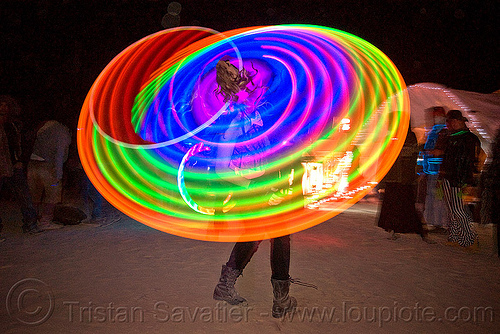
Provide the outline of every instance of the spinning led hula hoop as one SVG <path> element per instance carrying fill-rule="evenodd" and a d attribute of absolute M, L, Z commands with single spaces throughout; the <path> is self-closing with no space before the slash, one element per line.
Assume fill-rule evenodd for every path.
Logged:
<path fill-rule="evenodd" d="M 114 58 L 98 77 L 88 94 L 82 109 L 78 126 L 78 149 L 85 172 L 101 194 L 118 209 L 138 221 L 161 231 L 189 238 L 211 241 L 250 241 L 276 237 L 304 230 L 335 216 L 362 198 L 389 170 L 402 148 L 409 121 L 409 101 L 404 81 L 393 63 L 377 48 L 354 35 L 326 27 L 306 25 L 280 25 L 244 28 L 221 33 L 201 27 L 183 27 L 162 31 L 146 37 L 130 46 Z M 215 66 L 220 59 L 226 59 L 239 70 L 245 69 L 252 73 L 252 83 L 256 88 L 236 102 L 226 101 L 218 91 Z M 301 160 L 323 165 L 325 178 L 317 184 L 309 206 L 305 209 L 296 185 L 289 188 L 286 170 Z M 246 177 L 244 167 L 215 170 L 219 159 L 216 153 L 224 147 L 248 147 L 264 140 L 266 149 L 247 152 L 239 157 L 241 162 L 261 161 L 258 171 L 265 175 L 251 180 L 250 185 L 236 185 L 233 179 Z M 229 142 L 220 139 L 235 115 L 245 113 L 249 105 L 260 114 L 260 131 Z M 356 146 L 357 168 L 344 168 L 342 164 L 351 156 Z M 329 201 L 329 211 L 314 210 L 314 204 Z M 309 164 L 305 164 L 305 179 L 311 179 Z M 343 180 L 331 178 L 338 170 L 344 175 Z M 273 202 L 277 194 L 286 200 Z"/>

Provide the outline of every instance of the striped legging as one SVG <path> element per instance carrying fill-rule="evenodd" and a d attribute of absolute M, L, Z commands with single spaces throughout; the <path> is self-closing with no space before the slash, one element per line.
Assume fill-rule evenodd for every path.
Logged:
<path fill-rule="evenodd" d="M 472 214 L 469 209 L 462 200 L 460 192 L 461 188 L 457 187 L 452 187 L 447 179 L 443 179 L 442 185 L 445 201 L 447 206 L 450 219 L 448 241 L 456 242 L 461 246 L 466 247 L 472 245 L 477 237 L 473 224 Z"/>

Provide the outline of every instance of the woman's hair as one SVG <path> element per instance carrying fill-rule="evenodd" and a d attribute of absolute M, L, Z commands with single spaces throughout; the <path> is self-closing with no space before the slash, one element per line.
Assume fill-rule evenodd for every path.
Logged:
<path fill-rule="evenodd" d="M 250 92 L 247 87 L 246 87 L 248 83 L 252 82 L 253 77 L 259 72 L 254 68 L 255 72 L 252 74 L 244 68 L 240 71 L 236 70 L 238 69 L 228 61 L 219 60 L 216 66 L 216 81 L 219 87 L 214 91 L 218 94 L 222 94 L 224 98 L 224 102 L 231 101 L 238 101 L 237 93 L 243 90 Z"/>

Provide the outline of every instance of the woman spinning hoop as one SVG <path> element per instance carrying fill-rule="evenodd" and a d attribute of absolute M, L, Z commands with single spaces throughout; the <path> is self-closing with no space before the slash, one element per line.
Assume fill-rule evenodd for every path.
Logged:
<path fill-rule="evenodd" d="M 220 140 L 221 145 L 217 147 L 216 173 L 227 181 L 244 188 L 248 188 L 252 180 L 263 175 L 265 171 L 258 171 L 247 175 L 240 173 L 234 162 L 235 142 L 240 142 L 250 129 L 263 126 L 263 122 L 257 108 L 263 89 L 253 82 L 255 76 L 258 72 L 252 73 L 245 69 L 239 70 L 227 60 L 219 60 L 216 66 L 218 88 L 215 93 L 222 95 L 225 102 L 230 102 L 229 115 L 233 115 Z M 298 301 L 293 297 L 289 296 L 289 289 L 291 281 L 289 274 L 290 256 L 290 235 L 271 239 L 271 264 L 272 274 L 271 279 L 274 297 L 272 311 L 273 317 L 279 318 L 296 307 Z M 258 248 L 262 241 L 236 242 L 226 265 L 222 266 L 221 275 L 214 291 L 213 299 L 225 301 L 233 305 L 245 303 L 245 299 L 239 295 L 235 288 L 235 282 Z M 235 173 L 229 173 L 232 169 Z"/>

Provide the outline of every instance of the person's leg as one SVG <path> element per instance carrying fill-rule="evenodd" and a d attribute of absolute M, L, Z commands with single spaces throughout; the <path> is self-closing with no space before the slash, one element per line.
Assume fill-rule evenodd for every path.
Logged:
<path fill-rule="evenodd" d="M 290 253 L 290 236 L 286 235 L 278 238 L 271 239 L 271 253 L 270 257 L 271 263 L 272 275 L 272 279 L 285 280 L 289 279 Z"/>
<path fill-rule="evenodd" d="M 435 226 L 435 227 L 439 225 L 439 222 L 436 221 L 436 212 L 435 203 L 437 199 L 435 198 L 436 192 L 436 187 L 437 177 L 434 175 L 427 175 L 427 182 L 426 187 L 427 185 L 426 193 L 424 209 L 424 218 L 427 224 Z"/>
<path fill-rule="evenodd" d="M 446 231 L 449 227 L 449 216 L 445 200 L 437 195 L 437 175 L 429 175 L 428 195 L 430 197 L 428 202 L 430 206 L 428 218 L 426 217 L 430 223 L 436 227 L 436 231 L 442 233 L 446 233 Z"/>
<path fill-rule="evenodd" d="M 427 190 L 429 178 L 427 174 L 423 173 L 425 174 L 420 175 L 418 180 L 417 187 L 416 204 L 415 206 L 421 217 L 426 221 L 424 216 L 426 199 L 427 195 Z"/>
<path fill-rule="evenodd" d="M 43 202 L 41 206 L 40 219 L 40 224 L 41 228 L 46 230 L 53 229 L 61 228 L 62 225 L 53 224 L 54 212 L 56 204 L 61 201 L 62 189 L 62 185 L 60 180 L 57 180 L 56 175 L 55 169 L 51 167 L 49 163 L 42 163 L 40 167 L 39 172 L 40 181 L 43 185 L 44 193 L 44 197 Z"/>
<path fill-rule="evenodd" d="M 408 210 L 407 212 L 410 231 L 414 232 L 421 236 L 423 241 L 431 244 L 436 242 L 429 238 L 428 233 L 427 227 L 423 227 L 426 222 L 423 213 L 418 207 L 417 201 L 419 196 L 417 186 L 411 185 L 403 185 L 404 192 L 403 193 L 409 197 L 405 199 L 407 200 Z M 420 201 L 422 202 L 425 200 L 421 197 Z M 415 196 L 411 197 L 412 192 Z M 423 191 L 422 189 L 419 191 Z"/>
<path fill-rule="evenodd" d="M 455 243 L 458 243 L 458 230 L 457 226 L 458 222 L 457 223 L 456 217 L 454 213 L 455 208 L 454 207 L 454 200 L 453 202 L 454 195 L 452 191 L 448 180 L 443 180 L 441 184 L 443 195 L 444 200 L 450 219 L 449 230 L 448 241 Z"/>
<path fill-rule="evenodd" d="M 32 200 L 35 206 L 35 210 L 39 210 L 42 199 L 43 191 L 43 187 L 40 182 L 38 167 L 38 162 L 34 161 L 30 161 L 28 165 L 27 178 L 28 186 L 30 193 L 32 197 Z M 39 216 L 39 211 L 38 214 Z"/>
<path fill-rule="evenodd" d="M 226 264 L 228 267 L 242 271 L 250 261 L 253 255 L 257 250 L 261 242 L 262 241 L 252 241 L 250 242 L 238 242 L 236 243 Z"/>
<path fill-rule="evenodd" d="M 448 180 L 444 179 L 442 184 L 443 186 L 444 197 L 448 208 L 451 221 L 449 231 L 450 231 L 449 240 L 453 242 L 457 242 L 460 246 L 467 247 L 473 245 L 476 240 L 477 236 L 472 223 L 473 220 L 470 212 L 464 204 L 460 195 L 460 188 L 456 187 L 451 187 Z"/>
<path fill-rule="evenodd" d="M 226 264 L 222 266 L 221 274 L 218 283 L 215 288 L 213 295 L 214 300 L 222 300 L 234 305 L 244 303 L 247 301 L 239 295 L 234 286 L 238 277 L 239 277 L 251 258 L 258 248 L 261 241 L 254 241 L 252 242 L 238 242 L 236 243 Z"/>
<path fill-rule="evenodd" d="M 86 174 L 83 171 L 82 180 L 82 196 L 84 199 L 85 206 L 88 213 L 92 219 L 100 218 L 102 213 L 103 197 L 102 196 L 91 182 Z"/>
<path fill-rule="evenodd" d="M 14 173 L 12 177 L 12 187 L 14 191 L 15 195 L 23 217 L 23 224 L 22 228 L 24 232 L 38 232 L 37 221 L 37 213 L 33 203 L 31 195 L 26 176 L 22 168 L 15 168 Z"/>
<path fill-rule="evenodd" d="M 271 264 L 272 274 L 271 281 L 273 288 L 273 302 L 272 313 L 273 317 L 278 318 L 282 317 L 286 313 L 292 311 L 297 306 L 297 302 L 295 298 L 289 295 L 290 279 L 289 273 L 290 257 L 290 235 L 272 239 L 271 242 Z"/>
<path fill-rule="evenodd" d="M 103 197 L 91 183 L 90 188 L 90 192 L 89 194 L 90 198 L 93 202 L 93 207 L 92 212 L 91 214 L 93 219 L 95 219 L 101 217 L 102 213 L 103 199 Z"/>
<path fill-rule="evenodd" d="M 80 177 L 81 187 L 81 193 L 80 195 L 83 201 L 84 210 L 89 220 L 90 220 L 91 215 L 93 208 L 93 203 L 90 197 L 90 181 L 84 171 L 80 172 L 82 173 Z"/>

